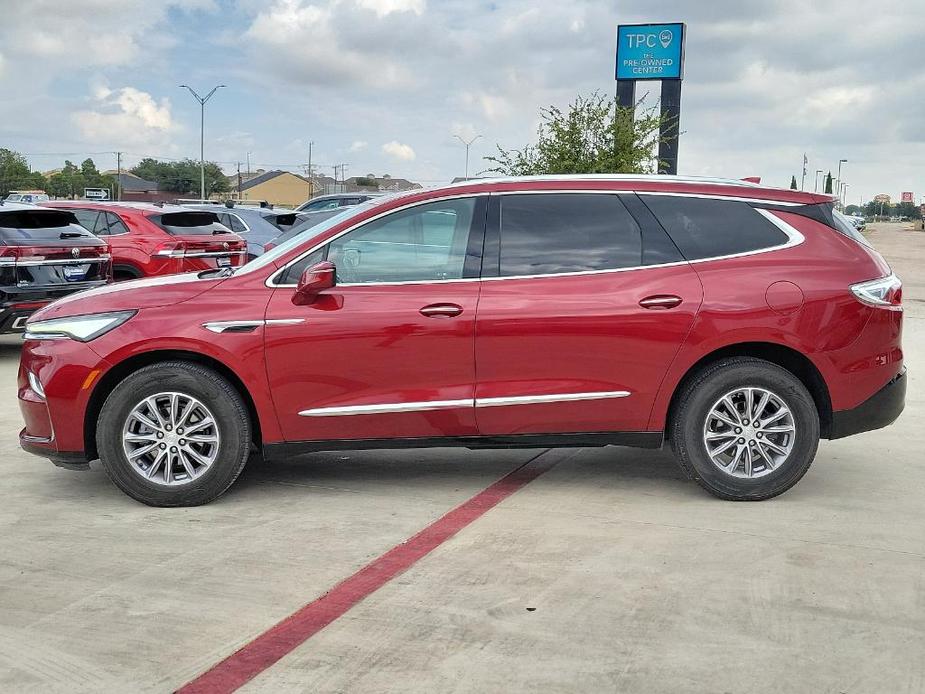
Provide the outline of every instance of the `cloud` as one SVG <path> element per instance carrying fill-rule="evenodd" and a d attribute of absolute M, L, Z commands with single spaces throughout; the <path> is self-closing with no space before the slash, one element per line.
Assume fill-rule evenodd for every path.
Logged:
<path fill-rule="evenodd" d="M 396 141 L 392 141 L 382 145 L 382 152 L 395 159 L 402 161 L 412 161 L 416 159 L 416 154 L 412 147 L 406 144 L 403 144 Z"/>
<path fill-rule="evenodd" d="M 363 151 L 367 149 L 368 144 L 366 141 L 356 140 L 348 147 L 348 151 L 354 153 Z"/>
<path fill-rule="evenodd" d="M 150 94 L 130 86 L 114 90 L 98 84 L 93 91 L 93 98 L 97 108 L 78 111 L 72 114 L 72 121 L 83 137 L 89 140 L 111 143 L 120 146 L 124 144 L 145 144 L 153 141 L 160 142 L 175 128 L 172 118 L 169 98 L 162 98 L 159 102 Z"/>
<path fill-rule="evenodd" d="M 374 11 L 380 17 L 393 13 L 410 12 L 419 15 L 424 13 L 426 6 L 426 0 L 355 0 L 360 7 Z"/>

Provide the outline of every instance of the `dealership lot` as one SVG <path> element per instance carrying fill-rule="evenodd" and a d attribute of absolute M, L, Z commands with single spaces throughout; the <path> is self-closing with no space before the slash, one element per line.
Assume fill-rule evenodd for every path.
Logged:
<path fill-rule="evenodd" d="M 449 450 L 325 453 L 273 467 L 252 467 L 229 493 L 208 507 L 154 510 L 137 504 L 113 487 L 101 471 L 70 473 L 20 451 L 15 437 L 21 425 L 14 388 L 19 346 L 12 338 L 0 345 L 0 490 L 0 690 L 172 691 L 512 470 L 538 456 L 552 456 L 557 463 L 253 679 L 244 691 L 497 691 L 511 688 L 550 691 L 919 691 L 925 688 L 925 475 L 921 373 L 925 366 L 925 235 L 897 223 L 876 226 L 870 236 L 905 282 L 905 349 L 910 373 L 906 412 L 894 426 L 847 440 L 824 442 L 806 479 L 782 497 L 754 505 L 716 501 L 683 477 L 669 453 L 616 448 L 562 452 Z"/>

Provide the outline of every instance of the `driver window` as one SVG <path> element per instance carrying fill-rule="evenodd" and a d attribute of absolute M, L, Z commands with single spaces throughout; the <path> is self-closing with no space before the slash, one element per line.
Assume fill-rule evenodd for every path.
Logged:
<path fill-rule="evenodd" d="M 327 259 L 336 265 L 338 283 L 368 283 L 462 279 L 469 233 L 475 204 L 474 197 L 433 202 L 391 214 L 360 227 L 331 242 L 328 246 Z"/>

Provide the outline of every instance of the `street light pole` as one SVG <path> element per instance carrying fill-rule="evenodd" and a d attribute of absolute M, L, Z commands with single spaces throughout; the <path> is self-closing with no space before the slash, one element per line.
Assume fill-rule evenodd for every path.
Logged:
<path fill-rule="evenodd" d="M 453 135 L 464 144 L 466 152 L 465 157 L 465 179 L 468 179 L 469 151 L 471 145 L 478 139 L 482 137 L 482 135 L 476 134 L 471 140 L 467 141 L 458 135 Z"/>
<path fill-rule="evenodd" d="M 201 194 L 200 200 L 205 201 L 205 185 L 204 162 L 204 106 L 219 88 L 224 88 L 226 85 L 221 84 L 216 86 L 204 97 L 200 97 L 199 94 L 188 85 L 178 85 L 182 88 L 186 88 L 200 104 L 201 108 L 200 151 Z"/>
<path fill-rule="evenodd" d="M 818 190 L 819 174 L 823 173 L 823 170 L 816 170 L 815 174 L 814 187 L 814 192 L 818 192 Z"/>
<path fill-rule="evenodd" d="M 836 181 L 836 191 L 840 191 L 841 180 L 841 168 L 843 163 L 847 163 L 848 159 L 839 159 L 838 164 L 838 171 Z"/>

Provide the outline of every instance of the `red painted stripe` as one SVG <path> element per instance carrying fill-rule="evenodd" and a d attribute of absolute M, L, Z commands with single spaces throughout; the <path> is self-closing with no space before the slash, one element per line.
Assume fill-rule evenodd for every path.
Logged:
<path fill-rule="evenodd" d="M 234 653 L 179 689 L 180 694 L 211 694 L 234 691 L 271 666 L 378 589 L 403 572 L 475 520 L 562 460 L 563 456 L 549 450 L 535 457 L 446 514 L 405 542 L 393 548 L 361 569 L 328 592 L 261 634 Z"/>

